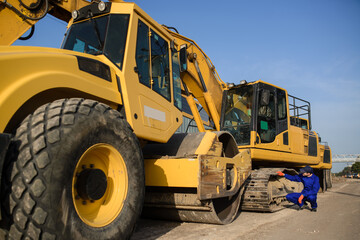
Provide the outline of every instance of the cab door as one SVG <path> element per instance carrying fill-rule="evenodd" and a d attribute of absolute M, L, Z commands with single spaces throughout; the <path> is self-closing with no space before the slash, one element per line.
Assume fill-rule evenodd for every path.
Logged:
<path fill-rule="evenodd" d="M 170 137 L 174 134 L 182 122 L 181 105 L 179 98 L 181 91 L 178 65 L 178 58 L 175 47 L 171 47 L 171 35 L 164 31 L 162 27 L 149 20 L 135 14 L 131 24 L 132 34 L 129 38 L 129 50 L 126 56 L 127 60 L 127 64 L 124 68 L 124 84 L 121 85 L 124 96 L 125 108 L 127 120 L 134 130 L 135 134 L 140 138 L 157 142 L 167 142 Z"/>
<path fill-rule="evenodd" d="M 255 146 L 258 148 L 264 148 L 272 150 L 289 151 L 288 121 L 287 118 L 287 96 L 285 91 L 270 85 L 262 83 L 259 83 L 257 88 L 256 105 L 256 118 L 255 125 L 257 137 Z"/>

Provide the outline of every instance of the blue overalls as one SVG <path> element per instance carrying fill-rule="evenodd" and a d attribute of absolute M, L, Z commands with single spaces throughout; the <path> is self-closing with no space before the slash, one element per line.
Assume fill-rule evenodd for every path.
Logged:
<path fill-rule="evenodd" d="M 291 181 L 302 182 L 304 186 L 304 188 L 301 193 L 291 193 L 286 196 L 287 200 L 301 207 L 304 205 L 304 201 L 306 201 L 310 202 L 312 210 L 317 208 L 317 194 L 320 188 L 319 179 L 314 173 L 311 177 L 302 176 L 302 174 L 301 174 L 294 176 L 286 174 L 285 173 L 285 178 Z M 301 204 L 297 201 L 302 194 L 304 198 Z"/>

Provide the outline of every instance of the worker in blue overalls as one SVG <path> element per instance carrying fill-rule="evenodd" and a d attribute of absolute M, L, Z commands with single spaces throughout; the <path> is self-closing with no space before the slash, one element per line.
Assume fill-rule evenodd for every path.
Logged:
<path fill-rule="evenodd" d="M 319 179 L 313 172 L 313 170 L 310 166 L 306 166 L 306 167 L 300 169 L 300 174 L 298 175 L 293 176 L 291 175 L 285 174 L 279 171 L 276 173 L 280 176 L 284 176 L 287 179 L 291 181 L 302 182 L 304 186 L 302 192 L 298 193 L 291 193 L 286 196 L 287 200 L 293 203 L 298 205 L 300 210 L 303 208 L 305 200 L 311 204 L 311 211 L 316 212 L 317 210 L 317 194 L 320 188 Z"/>

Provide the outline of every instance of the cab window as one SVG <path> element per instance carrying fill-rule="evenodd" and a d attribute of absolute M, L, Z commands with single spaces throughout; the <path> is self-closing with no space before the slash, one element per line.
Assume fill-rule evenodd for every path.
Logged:
<path fill-rule="evenodd" d="M 221 130 L 229 131 L 234 137 L 238 145 L 250 145 L 250 137 L 252 117 L 253 93 L 253 86 L 242 86 L 242 87 L 230 89 L 226 98 L 225 113 L 224 118 L 222 124 Z"/>
<path fill-rule="evenodd" d="M 260 91 L 258 103 L 259 101 L 258 116 L 257 127 L 257 131 L 260 137 L 262 143 L 269 143 L 274 141 L 276 136 L 276 126 L 275 103 L 275 95 L 273 91 L 265 90 L 267 89 L 263 89 Z"/>
<path fill-rule="evenodd" d="M 152 31 L 151 34 L 151 67 L 152 75 L 151 73 L 152 82 L 151 80 L 152 89 L 170 101 L 170 79 L 169 56 L 169 52 L 168 43 L 156 33 Z"/>
<path fill-rule="evenodd" d="M 165 98 L 170 101 L 171 99 L 170 83 L 169 50 L 169 46 L 167 41 L 166 41 L 160 36 L 141 21 L 139 19 L 137 40 L 136 55 L 136 62 L 137 66 L 135 70 L 137 71 L 139 78 L 139 82 L 150 88 L 161 95 Z"/>
<path fill-rule="evenodd" d="M 286 102 L 286 96 L 285 91 L 278 89 L 277 90 L 277 102 L 278 116 L 278 120 L 281 120 L 286 119 L 287 115 Z"/>
<path fill-rule="evenodd" d="M 112 61 L 122 70 L 126 42 L 129 18 L 129 15 L 110 15 L 108 30 L 104 51 L 106 56 Z"/>
<path fill-rule="evenodd" d="M 108 58 L 122 70 L 126 43 L 129 19 L 129 15 L 125 14 L 114 14 L 86 20 L 72 25 L 66 35 L 62 48 L 65 49 L 96 55 L 104 54 Z"/>
<path fill-rule="evenodd" d="M 151 86 L 150 83 L 150 60 L 149 39 L 148 37 L 149 33 L 149 28 L 143 22 L 139 21 L 138 26 L 137 40 L 136 55 L 136 65 L 137 63 L 136 71 L 137 71 L 140 83 L 141 83 L 149 87 Z"/>
<path fill-rule="evenodd" d="M 178 55 L 178 51 L 177 53 L 176 51 L 172 53 L 172 66 L 173 86 L 174 98 L 174 102 L 175 106 L 181 110 L 182 110 L 182 103 L 181 88 L 180 69 Z"/>

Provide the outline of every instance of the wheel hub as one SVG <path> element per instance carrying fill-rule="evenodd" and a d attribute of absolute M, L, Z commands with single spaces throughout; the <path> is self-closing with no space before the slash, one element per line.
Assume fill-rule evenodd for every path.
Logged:
<path fill-rule="evenodd" d="M 72 185 L 72 197 L 75 209 L 81 220 L 86 224 L 93 227 L 103 227 L 113 222 L 120 213 L 127 195 L 128 187 L 128 175 L 125 162 L 118 150 L 109 144 L 99 143 L 90 147 L 83 153 L 74 169 Z"/>
<path fill-rule="evenodd" d="M 93 200 L 93 201 L 101 199 L 104 195 L 106 191 L 107 187 L 107 178 L 105 174 L 102 170 L 98 169 L 86 169 L 82 171 L 81 171 L 77 179 L 76 183 L 76 187 L 78 195 L 84 200 Z"/>

